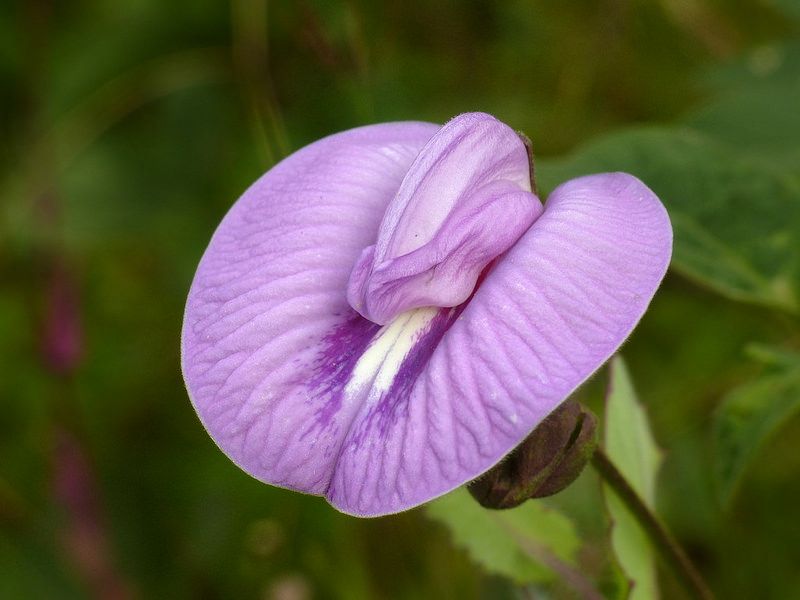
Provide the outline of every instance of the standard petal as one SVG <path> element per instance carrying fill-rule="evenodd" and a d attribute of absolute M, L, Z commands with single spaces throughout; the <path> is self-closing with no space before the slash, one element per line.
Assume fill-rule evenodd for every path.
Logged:
<path fill-rule="evenodd" d="M 616 351 L 641 318 L 666 271 L 671 253 L 672 232 L 666 211 L 651 190 L 631 175 L 616 173 L 584 177 L 567 182 L 552 193 L 542 215 L 494 267 L 467 304 L 436 320 L 399 366 L 392 384 L 373 400 L 362 405 L 345 440 L 327 496 L 330 502 L 342 511 L 363 516 L 392 513 L 418 505 L 477 477 L 500 460 Z"/>
<path fill-rule="evenodd" d="M 326 138 L 293 154 L 255 183 L 231 209 L 215 233 L 201 261 L 188 297 L 182 333 L 182 364 L 186 385 L 197 413 L 216 443 L 235 463 L 256 478 L 276 485 L 321 494 L 327 489 L 336 457 L 357 405 L 343 393 L 347 377 L 379 327 L 357 315 L 347 304 L 345 292 L 350 272 L 363 249 L 375 242 L 379 223 L 417 153 L 440 127 L 423 123 L 400 123 L 362 127 Z"/>
<path fill-rule="evenodd" d="M 376 323 L 386 324 L 400 313 L 425 306 L 452 307 L 464 302 L 472 292 L 478 277 L 486 265 L 514 244 L 541 212 L 541 204 L 531 190 L 529 157 L 521 137 L 505 124 L 485 113 L 467 113 L 452 119 L 424 147 L 410 168 L 382 221 L 374 248 L 364 251 L 348 283 L 348 301 L 359 313 Z"/>

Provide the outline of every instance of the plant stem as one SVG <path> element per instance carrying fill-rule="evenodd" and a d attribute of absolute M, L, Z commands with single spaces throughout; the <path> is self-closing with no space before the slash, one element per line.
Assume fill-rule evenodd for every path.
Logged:
<path fill-rule="evenodd" d="M 670 568 L 690 595 L 699 600 L 713 600 L 713 594 L 683 550 L 656 515 L 646 504 L 601 448 L 597 448 L 592 457 L 592 465 L 600 476 L 632 513 L 664 561 Z"/>

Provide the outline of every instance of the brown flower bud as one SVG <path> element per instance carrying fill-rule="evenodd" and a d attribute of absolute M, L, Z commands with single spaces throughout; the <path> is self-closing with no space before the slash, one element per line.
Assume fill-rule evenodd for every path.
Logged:
<path fill-rule="evenodd" d="M 597 420 L 593 413 L 576 401 L 568 400 L 552 413 L 516 448 L 498 464 L 468 485 L 468 490 L 483 507 L 495 509 L 512 508 L 531 498 L 538 498 L 552 495 L 562 490 L 576 479 L 590 459 L 597 445 Z"/>

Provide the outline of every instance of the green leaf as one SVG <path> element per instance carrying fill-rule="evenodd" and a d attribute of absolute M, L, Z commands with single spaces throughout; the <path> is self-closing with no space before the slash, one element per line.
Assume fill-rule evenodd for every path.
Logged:
<path fill-rule="evenodd" d="M 724 399 L 715 417 L 714 429 L 717 489 L 723 504 L 729 504 L 748 465 L 752 462 L 761 446 L 779 427 L 800 410 L 800 356 L 776 349 L 759 347 L 750 351 L 773 367 L 762 376 L 731 391 Z"/>
<path fill-rule="evenodd" d="M 537 172 L 542 188 L 549 191 L 557 184 L 572 177 L 593 172 L 622 170 L 636 175 L 655 191 L 665 204 L 672 222 L 675 236 L 672 266 L 684 274 L 731 298 L 794 311 L 800 309 L 800 243 L 796 240 L 800 226 L 800 176 L 775 169 L 768 169 L 701 133 L 685 128 L 642 128 L 610 135 L 584 147 L 567 160 L 539 164 Z"/>
<path fill-rule="evenodd" d="M 800 80 L 795 77 L 787 81 L 762 82 L 722 94 L 713 101 L 689 116 L 687 123 L 696 129 L 731 147 L 766 168 L 778 168 L 790 172 L 796 172 L 800 163 L 800 91 Z M 779 50 L 775 49 L 773 53 L 764 51 L 760 60 L 765 62 L 781 60 Z"/>
<path fill-rule="evenodd" d="M 502 510 L 487 510 L 480 506 L 470 495 L 465 488 L 460 488 L 432 502 L 427 508 L 428 515 L 448 526 L 456 544 L 466 549 L 474 560 L 480 564 L 488 571 L 506 576 L 519 584 L 550 581 L 556 578 L 553 566 L 559 563 L 574 564 L 574 558 L 579 546 L 579 541 L 571 521 L 561 514 L 536 501 L 529 501 L 514 509 Z"/>
<path fill-rule="evenodd" d="M 655 502 L 656 474 L 661 460 L 659 450 L 652 436 L 645 412 L 637 400 L 628 371 L 622 359 L 618 356 L 612 359 L 610 370 L 610 384 L 606 404 L 605 450 L 609 457 L 648 506 L 652 509 Z M 653 550 L 645 533 L 624 504 L 609 487 L 602 486 L 612 523 L 611 543 L 616 556 L 631 585 L 630 600 L 651 600 L 658 597 L 656 570 Z"/>
<path fill-rule="evenodd" d="M 800 70 L 800 39 L 794 39 L 775 41 L 755 47 L 736 59 L 721 65 L 717 64 L 711 65 L 704 77 L 704 84 L 712 95 L 724 91 L 748 92 L 763 86 L 783 83 L 790 85 L 797 80 L 797 75 Z M 762 115 L 749 115 L 750 118 L 757 118 Z M 776 98 L 776 102 L 781 102 L 782 98 Z"/>

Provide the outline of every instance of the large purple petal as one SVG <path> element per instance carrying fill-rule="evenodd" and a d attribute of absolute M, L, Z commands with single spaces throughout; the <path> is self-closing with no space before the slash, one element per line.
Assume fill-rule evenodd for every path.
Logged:
<path fill-rule="evenodd" d="M 672 236 L 668 215 L 655 195 L 639 180 L 624 173 L 588 176 L 565 183 L 552 193 L 540 218 L 490 272 L 467 305 L 454 309 L 420 309 L 403 315 L 380 335 L 361 357 L 348 386 L 359 380 L 370 386 L 343 445 L 327 496 L 331 503 L 344 512 L 365 516 L 396 512 L 423 503 L 478 476 L 501 459 L 617 350 L 644 313 L 669 264 Z M 361 364 L 366 372 L 380 362 L 375 379 L 360 375 Z"/>
<path fill-rule="evenodd" d="M 233 207 L 219 227 L 201 261 L 188 298 L 182 336 L 182 363 L 186 384 L 196 410 L 212 437 L 230 458 L 251 475 L 266 482 L 318 494 L 326 492 L 339 448 L 358 404 L 343 396 L 343 388 L 354 364 L 378 327 L 357 315 L 347 304 L 345 289 L 353 266 L 364 247 L 373 244 L 385 210 L 419 151 L 440 127 L 422 123 L 399 123 L 360 128 L 326 138 L 290 156 L 254 184 Z"/>

